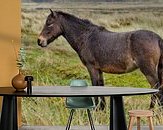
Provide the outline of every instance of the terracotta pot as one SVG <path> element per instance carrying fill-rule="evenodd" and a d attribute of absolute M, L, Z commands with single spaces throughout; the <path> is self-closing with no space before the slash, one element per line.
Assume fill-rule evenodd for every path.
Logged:
<path fill-rule="evenodd" d="M 12 81 L 12 85 L 16 90 L 17 91 L 24 91 L 24 90 L 27 86 L 27 84 L 24 78 L 26 77 L 22 74 L 21 73 L 17 74 L 17 75 L 13 77 Z"/>

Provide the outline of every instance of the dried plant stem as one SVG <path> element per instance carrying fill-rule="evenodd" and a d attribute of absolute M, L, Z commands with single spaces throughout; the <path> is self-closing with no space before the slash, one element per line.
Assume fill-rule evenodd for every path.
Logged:
<path fill-rule="evenodd" d="M 12 45 L 14 49 L 14 53 L 16 60 L 18 59 L 18 55 L 16 49 L 14 42 L 14 40 L 12 40 Z"/>

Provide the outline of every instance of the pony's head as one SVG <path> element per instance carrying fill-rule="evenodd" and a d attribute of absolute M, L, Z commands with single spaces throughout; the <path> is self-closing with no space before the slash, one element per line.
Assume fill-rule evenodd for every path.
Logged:
<path fill-rule="evenodd" d="M 40 34 L 38 38 L 38 45 L 42 47 L 46 47 L 47 45 L 53 41 L 62 34 L 61 26 L 59 18 L 57 14 L 57 12 L 53 11 L 50 9 L 51 13 L 49 15 L 46 20 L 46 22 L 43 28 L 43 29 Z"/>

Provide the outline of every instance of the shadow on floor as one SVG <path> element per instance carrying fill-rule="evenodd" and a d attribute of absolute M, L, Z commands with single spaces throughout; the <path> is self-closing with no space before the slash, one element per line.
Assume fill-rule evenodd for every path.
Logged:
<path fill-rule="evenodd" d="M 65 130 L 65 126 L 23 126 L 18 130 Z M 90 130 L 90 127 L 88 126 L 73 126 L 72 125 L 71 130 Z M 101 126 L 95 126 L 95 129 L 98 130 L 109 130 L 109 126 L 105 126 L 103 125 Z M 154 130 L 163 130 L 163 126 L 154 126 Z M 149 127 L 147 126 L 141 126 L 141 130 L 149 130 Z M 137 130 L 136 126 L 135 128 L 134 126 L 133 130 Z"/>

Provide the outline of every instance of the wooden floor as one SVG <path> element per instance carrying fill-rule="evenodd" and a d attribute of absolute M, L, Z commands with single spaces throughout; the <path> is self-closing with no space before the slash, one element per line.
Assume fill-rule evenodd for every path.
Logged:
<path fill-rule="evenodd" d="M 65 130 L 65 126 L 23 126 L 18 130 Z M 70 130 L 90 130 L 90 127 L 88 126 L 72 126 Z M 96 130 L 109 130 L 109 126 L 95 126 Z M 163 130 L 163 126 L 156 126 L 155 125 L 154 130 Z M 143 126 L 142 125 L 141 130 L 149 130 L 149 127 L 147 126 Z M 135 128 L 134 126 L 133 130 L 137 130 L 136 126 Z"/>

